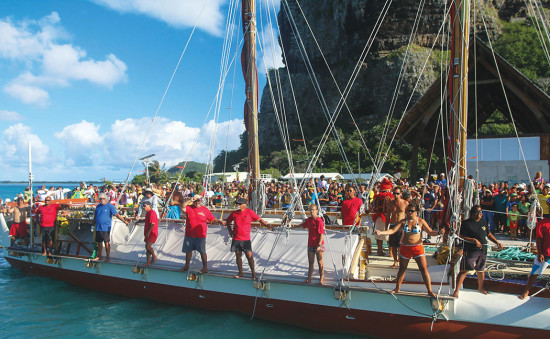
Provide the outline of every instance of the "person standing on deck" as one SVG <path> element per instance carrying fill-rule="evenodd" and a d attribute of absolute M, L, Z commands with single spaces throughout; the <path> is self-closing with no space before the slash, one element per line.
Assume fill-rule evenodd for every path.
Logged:
<path fill-rule="evenodd" d="M 550 218 L 544 218 L 539 220 L 536 227 L 536 234 L 537 254 L 529 277 L 524 291 L 519 297 L 522 300 L 528 297 L 530 290 L 534 284 L 538 276 L 542 274 L 545 269 L 550 265 Z"/>
<path fill-rule="evenodd" d="M 39 222 L 41 229 L 43 251 L 42 256 L 47 256 L 45 255 L 51 256 L 53 251 L 53 242 L 55 235 L 55 225 L 57 214 L 62 205 L 56 203 L 54 204 L 51 203 L 52 197 L 49 196 L 45 198 L 45 205 L 39 207 L 36 213 L 39 218 Z"/>
<path fill-rule="evenodd" d="M 324 281 L 324 269 L 323 260 L 325 227 L 323 218 L 319 216 L 318 205 L 310 205 L 309 209 L 311 214 L 301 225 L 304 228 L 308 228 L 308 240 L 307 251 L 309 268 L 308 269 L 308 276 L 304 283 L 311 283 L 313 273 L 315 256 L 317 260 L 319 268 L 320 280 L 319 284 L 323 285 Z"/>
<path fill-rule="evenodd" d="M 484 294 L 489 294 L 483 289 L 484 282 L 487 251 L 487 238 L 496 244 L 500 249 L 503 245 L 498 241 L 490 231 L 487 224 L 482 218 L 482 208 L 478 205 L 473 205 L 471 212 L 471 217 L 463 222 L 460 228 L 460 238 L 464 240 L 464 251 L 460 271 L 457 277 L 456 284 L 456 288 L 453 296 L 458 297 L 460 288 L 469 270 L 476 270 L 478 285 L 478 291 Z"/>
<path fill-rule="evenodd" d="M 400 243 L 399 252 L 400 259 L 398 272 L 396 282 L 396 286 L 393 292 L 399 292 L 410 259 L 415 259 L 428 292 L 428 295 L 435 298 L 436 297 L 431 288 L 431 280 L 428 271 L 424 248 L 421 236 L 423 230 L 431 236 L 436 236 L 439 232 L 431 229 L 425 220 L 421 219 L 418 215 L 419 207 L 415 204 L 409 204 L 406 210 L 406 218 L 402 220 L 393 228 L 385 231 L 375 230 L 375 235 L 389 235 L 394 234 L 402 229 L 403 235 Z"/>
<path fill-rule="evenodd" d="M 401 188 L 395 187 L 393 191 L 395 198 L 387 204 L 386 217 L 386 225 L 385 229 L 393 228 L 395 226 L 402 220 L 406 217 L 406 209 L 410 202 L 402 195 L 403 192 Z M 388 244 L 390 248 L 390 252 L 394 260 L 394 262 L 391 268 L 397 268 L 399 259 L 398 252 L 401 239 L 403 233 L 401 229 L 395 233 L 389 236 Z M 410 193 L 407 198 L 410 200 Z"/>
<path fill-rule="evenodd" d="M 231 252 L 235 252 L 236 256 L 236 261 L 238 269 L 238 274 L 235 278 L 243 278 L 242 257 L 243 252 L 245 253 L 252 275 L 252 279 L 256 279 L 254 262 L 251 244 L 251 239 L 250 235 L 251 231 L 251 221 L 259 221 L 263 227 L 267 227 L 271 230 L 272 228 L 252 210 L 247 208 L 248 201 L 244 198 L 240 198 L 235 202 L 240 208 L 230 214 L 225 221 L 225 225 L 227 226 L 230 236 L 233 238 L 231 246 Z M 234 224 L 233 228 L 229 225 Z"/>
<path fill-rule="evenodd" d="M 144 231 L 144 240 L 146 249 L 146 253 L 147 261 L 145 266 L 148 266 L 156 261 L 157 258 L 152 246 L 156 241 L 158 236 L 158 227 L 159 222 L 158 217 L 156 213 L 152 208 L 151 202 L 147 201 L 144 204 L 144 209 L 146 212 Z"/>
<path fill-rule="evenodd" d="M 17 239 L 22 239 L 27 247 L 29 243 L 29 234 L 27 229 L 28 225 L 26 221 L 30 208 L 29 206 L 25 207 L 24 198 L 20 197 L 16 200 L 17 206 L 12 207 L 8 207 L 8 213 L 13 213 L 14 217 L 13 222 L 10 228 L 9 234 L 11 238 L 12 237 L 10 246 L 14 246 Z"/>
<path fill-rule="evenodd" d="M 342 224 L 345 226 L 351 226 L 356 224 L 358 215 L 360 209 L 363 204 L 363 202 L 360 198 L 356 197 L 356 189 L 352 185 L 348 185 L 345 189 L 345 198 L 342 202 L 341 210 L 341 214 Z"/>
<path fill-rule="evenodd" d="M 107 195 L 104 192 L 99 195 L 99 203 L 96 207 L 94 215 L 94 222 L 96 226 L 95 239 L 98 245 L 97 257 L 92 260 L 97 261 L 101 260 L 103 246 L 105 243 L 105 249 L 106 253 L 105 262 L 110 262 L 110 234 L 112 222 L 112 216 L 116 217 L 127 225 L 130 223 L 121 216 L 113 205 L 109 203 Z"/>
<path fill-rule="evenodd" d="M 380 192 L 374 196 L 373 202 L 371 206 L 374 213 L 372 219 L 375 224 L 375 230 L 382 231 L 386 231 L 386 215 L 387 205 L 392 197 L 393 195 L 391 191 L 393 187 L 392 183 L 388 179 L 384 178 L 380 183 Z M 377 244 L 377 254 L 381 256 L 385 255 L 383 249 L 383 242 L 389 240 L 388 235 L 375 233 L 375 236 Z"/>
<path fill-rule="evenodd" d="M 207 230 L 207 223 L 212 222 L 224 225 L 224 222 L 215 218 L 207 207 L 201 205 L 201 199 L 200 195 L 197 195 L 183 203 L 183 208 L 187 214 L 186 221 L 184 243 L 183 241 L 182 252 L 186 254 L 185 265 L 180 271 L 185 271 L 189 270 L 189 266 L 193 251 L 199 252 L 203 265 L 202 273 L 207 273 L 208 270 L 207 265 L 206 242 Z"/>

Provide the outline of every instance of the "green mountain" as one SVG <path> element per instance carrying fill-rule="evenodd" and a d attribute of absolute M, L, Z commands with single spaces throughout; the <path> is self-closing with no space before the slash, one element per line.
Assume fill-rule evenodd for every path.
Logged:
<path fill-rule="evenodd" d="M 184 175 L 191 172 L 195 172 L 204 173 L 208 165 L 203 163 L 193 162 L 195 161 L 189 161 L 183 170 Z M 173 174 L 177 174 L 185 164 L 185 162 L 180 162 L 178 165 L 174 166 L 167 170 L 168 173 Z"/>

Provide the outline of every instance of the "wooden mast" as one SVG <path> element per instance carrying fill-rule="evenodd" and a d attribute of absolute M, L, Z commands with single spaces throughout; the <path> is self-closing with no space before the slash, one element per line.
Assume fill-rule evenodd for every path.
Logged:
<path fill-rule="evenodd" d="M 450 136 L 451 154 L 456 154 L 451 161 L 458 164 L 458 173 L 459 186 L 463 187 L 467 175 L 466 166 L 467 125 L 468 111 L 468 63 L 469 41 L 470 13 L 470 0 L 451 0 L 452 11 L 451 14 L 451 23 L 453 30 L 452 53 L 452 69 L 450 83 L 451 90 L 449 91 L 451 107 L 450 117 L 452 132 Z"/>
<path fill-rule="evenodd" d="M 256 53 L 256 25 L 255 0 L 243 0 L 242 4 L 243 8 L 243 27 L 245 34 L 244 58 L 246 58 L 246 65 L 243 65 L 245 76 L 247 101 L 245 107 L 245 118 L 247 126 L 248 136 L 248 168 L 250 177 L 250 184 L 249 193 L 256 190 L 260 176 L 259 152 L 258 137 L 258 89 L 257 76 Z"/>

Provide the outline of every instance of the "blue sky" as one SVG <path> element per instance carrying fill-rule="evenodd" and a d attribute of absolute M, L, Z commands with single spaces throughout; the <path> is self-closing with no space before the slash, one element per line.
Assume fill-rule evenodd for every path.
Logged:
<path fill-rule="evenodd" d="M 234 70 L 229 70 L 217 121 L 213 120 L 213 110 L 196 143 L 194 142 L 218 90 L 222 52 L 228 14 L 232 1 L 228 0 L 57 0 L 0 0 L 0 180 L 27 180 L 27 141 L 32 141 L 33 169 L 36 180 L 94 180 L 105 177 L 115 180 L 126 178 L 161 99 L 195 23 L 199 23 L 156 118 L 149 137 L 141 152 L 141 156 L 156 152 L 158 161 L 171 165 L 186 159 L 204 162 L 208 160 L 210 139 L 216 130 L 215 154 L 224 148 L 233 149 L 238 146 L 238 135 L 243 131 L 242 112 L 245 97 L 239 56 L 233 91 L 233 109 L 229 110 Z M 280 50 L 268 40 L 269 26 L 259 27 L 259 38 L 266 48 L 260 56 L 260 90 L 265 83 L 265 67 L 281 67 Z M 266 7 L 278 9 L 278 1 L 262 0 L 259 4 L 263 20 L 259 17 L 257 23 L 266 22 Z M 241 37 L 233 39 L 231 58 Z M 138 163 L 132 174 L 143 169 Z M 271 10 L 271 21 L 275 14 Z"/>

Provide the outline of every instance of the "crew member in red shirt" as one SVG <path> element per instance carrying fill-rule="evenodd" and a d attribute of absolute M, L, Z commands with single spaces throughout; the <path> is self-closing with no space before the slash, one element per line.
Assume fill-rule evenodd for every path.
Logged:
<path fill-rule="evenodd" d="M 56 203 L 54 204 L 51 203 L 52 197 L 49 196 L 45 198 L 45 205 L 39 207 L 37 211 L 39 217 L 41 229 L 43 251 L 42 256 L 47 256 L 45 255 L 51 256 L 53 251 L 53 242 L 55 235 L 55 225 L 57 214 L 62 205 Z"/>
<path fill-rule="evenodd" d="M 236 211 L 232 212 L 225 221 L 227 227 L 230 235 L 233 238 L 231 246 L 231 252 L 235 252 L 237 265 L 239 273 L 235 278 L 243 277 L 242 260 L 242 253 L 245 253 L 252 275 L 253 279 L 256 279 L 250 236 L 251 230 L 251 221 L 259 221 L 263 227 L 267 227 L 271 230 L 272 228 L 252 210 L 247 208 L 248 199 L 240 198 L 235 203 L 240 206 Z M 234 223 L 233 227 L 229 226 Z"/>
<path fill-rule="evenodd" d="M 320 280 L 320 284 L 323 284 L 324 272 L 323 258 L 324 248 L 324 241 L 325 227 L 323 218 L 319 216 L 318 205 L 310 205 L 310 210 L 311 216 L 306 219 L 301 225 L 304 228 L 308 228 L 308 241 L 307 250 L 309 267 L 308 272 L 308 276 L 304 283 L 311 283 L 312 276 L 315 257 L 316 255 L 319 268 Z"/>
<path fill-rule="evenodd" d="M 363 204 L 363 201 L 355 195 L 356 191 L 354 187 L 349 184 L 345 190 L 345 200 L 343 200 L 341 208 L 341 214 L 342 224 L 347 226 L 354 225 L 358 224 L 357 218 L 359 217 L 358 213 L 360 209 Z"/>
<path fill-rule="evenodd" d="M 207 207 L 201 205 L 201 197 L 197 195 L 183 203 L 183 208 L 187 215 L 186 219 L 185 236 L 182 248 L 182 252 L 186 253 L 186 259 L 185 266 L 180 271 L 188 271 L 193 250 L 196 250 L 200 254 L 203 265 L 202 273 L 207 273 L 207 260 L 206 247 L 207 223 L 217 223 L 224 226 L 224 222 L 215 218 Z"/>
<path fill-rule="evenodd" d="M 534 284 L 538 276 L 542 274 L 545 269 L 550 265 L 550 218 L 542 218 L 537 224 L 536 229 L 536 233 L 537 255 L 535 259 L 531 273 L 529 277 L 524 291 L 519 297 L 520 299 L 524 299 L 529 296 L 529 291 Z"/>
<path fill-rule="evenodd" d="M 144 238 L 146 250 L 146 254 L 147 260 L 145 266 L 148 266 L 156 261 L 157 258 L 152 246 L 156 241 L 158 236 L 158 222 L 159 224 L 157 213 L 153 210 L 152 205 L 150 201 L 145 201 L 143 204 L 144 210 L 146 211 L 144 233 Z"/>

